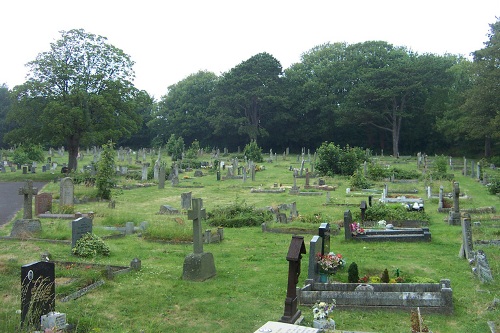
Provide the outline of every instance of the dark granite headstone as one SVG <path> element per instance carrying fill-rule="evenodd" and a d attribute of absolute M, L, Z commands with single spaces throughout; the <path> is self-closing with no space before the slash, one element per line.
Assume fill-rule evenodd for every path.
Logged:
<path fill-rule="evenodd" d="M 321 223 L 318 232 L 318 234 L 322 239 L 321 255 L 329 254 L 330 250 L 330 227 L 329 223 Z"/>
<path fill-rule="evenodd" d="M 92 233 L 92 219 L 91 219 L 87 217 L 81 217 L 77 219 L 72 221 L 72 243 L 71 247 L 74 248 L 76 244 L 76 242 L 86 234 L 88 233 Z"/>
<path fill-rule="evenodd" d="M 55 310 L 55 264 L 50 262 L 41 261 L 21 266 L 21 327 L 32 329 L 40 329 L 40 317 L 49 313 Z"/>
<path fill-rule="evenodd" d="M 351 210 L 348 210 L 344 212 L 344 223 L 345 239 L 347 240 L 352 238 L 352 234 L 350 228 L 351 223 L 352 225 L 352 215 L 350 211 Z"/>

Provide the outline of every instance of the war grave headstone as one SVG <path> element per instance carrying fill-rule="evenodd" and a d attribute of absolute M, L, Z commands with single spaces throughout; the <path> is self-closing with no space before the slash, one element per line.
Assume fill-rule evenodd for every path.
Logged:
<path fill-rule="evenodd" d="M 92 219 L 91 219 L 87 217 L 81 217 L 72 221 L 72 238 L 71 247 L 74 248 L 76 244 L 76 242 L 86 234 L 88 233 L 92 233 L 92 228 L 93 226 Z"/>
<path fill-rule="evenodd" d="M 158 189 L 164 189 L 165 185 L 165 183 L 166 171 L 164 165 L 160 166 L 158 178 Z"/>
<path fill-rule="evenodd" d="M 187 210 L 188 210 L 191 208 L 192 192 L 187 192 L 185 193 L 181 193 L 181 208 Z"/>
<path fill-rule="evenodd" d="M 188 219 L 193 220 L 193 253 L 186 256 L 184 261 L 182 278 L 185 280 L 199 281 L 203 281 L 216 275 L 216 271 L 213 254 L 208 252 L 203 252 L 203 241 L 201 220 L 206 217 L 206 212 L 203 206 L 201 198 L 194 198 L 192 201 L 192 209 L 188 211 Z"/>
<path fill-rule="evenodd" d="M 49 313 L 55 311 L 55 264 L 50 262 L 41 261 L 21 266 L 21 327 L 39 329 L 41 321 L 41 316 Z"/>
<path fill-rule="evenodd" d="M 66 177 L 60 180 L 60 194 L 59 205 L 62 206 L 72 206 L 74 203 L 74 185 L 72 180 L 70 177 Z"/>
<path fill-rule="evenodd" d="M 149 163 L 143 163 L 142 166 L 142 170 L 141 179 L 142 181 L 146 181 L 148 178 L 148 169 L 150 165 Z"/>
<path fill-rule="evenodd" d="M 10 237 L 31 237 L 33 234 L 41 232 L 41 224 L 39 220 L 33 218 L 32 209 L 33 195 L 36 195 L 38 190 L 33 187 L 33 180 L 28 180 L 24 186 L 19 189 L 18 194 L 24 196 L 23 207 L 23 218 L 15 221 L 12 228 L 11 232 Z"/>
<path fill-rule="evenodd" d="M 52 210 L 52 194 L 50 193 L 42 193 L 35 196 L 35 216 L 45 213 Z"/>
<path fill-rule="evenodd" d="M 297 236 L 295 234 L 292 238 L 287 255 L 286 260 L 289 262 L 288 277 L 287 293 L 285 301 L 284 314 L 279 321 L 292 324 L 297 322 L 301 316 L 301 312 L 297 307 L 298 300 L 297 295 L 297 285 L 301 270 L 301 264 L 302 254 L 306 254 L 306 250 L 303 236 Z"/>

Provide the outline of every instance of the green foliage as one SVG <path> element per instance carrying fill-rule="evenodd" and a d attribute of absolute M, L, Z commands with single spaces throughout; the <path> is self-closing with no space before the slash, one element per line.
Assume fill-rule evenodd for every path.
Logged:
<path fill-rule="evenodd" d="M 192 160 L 197 159 L 199 150 L 200 150 L 200 143 L 197 141 L 199 140 L 194 140 L 191 145 L 186 152 L 185 157 L 185 158 L 190 159 Z"/>
<path fill-rule="evenodd" d="M 182 137 L 181 136 L 177 137 L 176 136 L 175 134 L 171 134 L 170 138 L 169 139 L 166 144 L 166 149 L 167 153 L 171 156 L 173 161 L 180 160 L 182 157 L 182 153 L 184 149 L 184 141 Z"/>
<path fill-rule="evenodd" d="M 353 262 L 349 265 L 348 270 L 348 283 L 358 283 L 359 279 L 359 275 L 358 266 L 355 262 Z"/>
<path fill-rule="evenodd" d="M 448 161 L 447 157 L 443 155 L 439 155 L 434 158 L 433 165 L 433 172 L 437 174 L 445 174 L 447 171 Z"/>
<path fill-rule="evenodd" d="M 380 279 L 381 281 L 381 282 L 385 283 L 389 283 L 390 279 L 387 267 L 383 272 Z"/>
<path fill-rule="evenodd" d="M 358 170 L 359 171 L 355 171 L 353 175 L 350 178 L 350 183 L 351 187 L 359 189 L 365 189 L 370 187 L 370 184 L 364 175 Z"/>
<path fill-rule="evenodd" d="M 395 179 L 417 179 L 421 178 L 421 174 L 419 171 L 415 170 L 409 170 L 403 169 L 396 167 L 391 167 L 388 172 L 389 176 L 390 176 L 394 175 Z"/>
<path fill-rule="evenodd" d="M 99 198 L 108 200 L 111 199 L 111 190 L 115 184 L 114 180 L 115 174 L 113 168 L 115 160 L 114 159 L 114 153 L 113 144 L 111 141 L 104 145 L 103 146 L 103 150 L 101 154 L 101 158 L 98 164 L 96 176 L 96 185 L 98 190 L 97 195 Z"/>
<path fill-rule="evenodd" d="M 252 140 L 251 142 L 246 145 L 243 151 L 243 153 L 248 159 L 253 161 L 259 163 L 263 162 L 262 149 L 260 148 L 255 140 Z"/>
<path fill-rule="evenodd" d="M 220 207 L 215 209 L 207 214 L 208 222 L 209 226 L 218 226 L 222 227 L 235 228 L 249 226 L 259 226 L 263 223 L 271 220 L 273 215 L 268 211 L 258 210 L 253 207 L 248 205 L 243 201 L 239 202 L 237 199 L 234 203 L 226 207 Z"/>
<path fill-rule="evenodd" d="M 494 195 L 500 193 L 500 179 L 493 179 L 495 180 L 491 180 L 487 186 L 488 190 L 489 193 Z"/>
<path fill-rule="evenodd" d="M 430 221 L 430 217 L 426 213 L 422 211 L 408 211 L 403 205 L 393 204 L 386 204 L 378 202 L 379 203 L 375 203 L 370 207 L 368 207 L 365 213 L 366 219 L 368 221 L 377 221 L 384 220 L 388 221 L 409 220 L 415 220 Z"/>
<path fill-rule="evenodd" d="M 72 248 L 72 253 L 78 256 L 87 258 L 94 257 L 98 255 L 109 256 L 110 250 L 108 246 L 104 242 L 101 238 L 94 234 L 87 233 L 79 239 L 76 243 L 74 248 Z"/>
<path fill-rule="evenodd" d="M 322 174 L 333 177 L 335 174 L 349 176 L 353 175 L 361 163 L 366 159 L 364 151 L 360 148 L 356 147 L 352 148 L 348 145 L 343 148 L 338 145 L 336 145 L 332 142 L 325 142 L 317 149 L 318 161 L 316 165 L 316 170 Z"/>
<path fill-rule="evenodd" d="M 19 164 L 30 164 L 33 162 L 43 162 L 45 159 L 45 154 L 41 146 L 42 145 L 26 144 L 20 144 L 15 150 L 12 155 L 12 159 L 14 163 Z"/>
<path fill-rule="evenodd" d="M 389 170 L 385 168 L 381 165 L 376 163 L 372 163 L 368 164 L 368 171 L 367 169 L 368 178 L 374 181 L 379 181 L 384 179 L 390 177 L 390 175 Z"/>

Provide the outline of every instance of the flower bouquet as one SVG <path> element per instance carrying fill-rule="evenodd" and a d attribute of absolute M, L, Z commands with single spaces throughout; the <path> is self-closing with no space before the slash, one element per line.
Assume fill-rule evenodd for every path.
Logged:
<path fill-rule="evenodd" d="M 333 299 L 331 303 L 317 301 L 312 307 L 313 313 L 313 327 L 323 329 L 330 329 L 335 330 L 335 322 L 330 316 L 336 305 L 335 299 Z"/>
<path fill-rule="evenodd" d="M 328 274 L 334 274 L 338 268 L 344 267 L 345 265 L 345 261 L 342 256 L 341 254 L 336 254 L 332 252 L 328 254 L 322 255 L 319 253 L 316 254 L 316 257 L 317 263 L 319 267 L 320 272 Z"/>
<path fill-rule="evenodd" d="M 354 236 L 362 234 L 365 234 L 365 230 L 359 226 L 360 225 L 356 222 L 354 222 L 350 224 L 350 230 L 352 235 Z"/>

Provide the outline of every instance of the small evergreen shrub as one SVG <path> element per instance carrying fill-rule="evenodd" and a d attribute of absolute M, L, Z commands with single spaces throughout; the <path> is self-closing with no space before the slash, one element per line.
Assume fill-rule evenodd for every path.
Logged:
<path fill-rule="evenodd" d="M 387 268 L 383 271 L 383 272 L 380 279 L 381 281 L 381 282 L 385 283 L 389 283 L 390 279 L 389 274 Z"/>
<path fill-rule="evenodd" d="M 114 180 L 115 174 L 113 167 L 115 161 L 114 156 L 113 144 L 110 140 L 107 144 L 103 145 L 103 151 L 99 162 L 95 179 L 96 179 L 95 183 L 98 189 L 97 194 L 99 198 L 108 200 L 111 199 L 111 190 L 115 184 Z"/>
<path fill-rule="evenodd" d="M 370 184 L 367 179 L 363 176 L 362 172 L 356 171 L 355 171 L 353 175 L 350 178 L 350 183 L 351 187 L 358 189 L 365 189 L 370 187 Z"/>
<path fill-rule="evenodd" d="M 94 234 L 88 233 L 81 238 L 77 241 L 74 248 L 72 248 L 72 253 L 78 256 L 87 258 L 94 257 L 98 255 L 108 256 L 110 254 L 110 250 L 108 246 L 104 242 L 101 238 Z"/>
<path fill-rule="evenodd" d="M 360 280 L 359 277 L 358 265 L 354 262 L 353 262 L 349 265 L 348 272 L 348 282 L 351 283 L 356 283 Z"/>
<path fill-rule="evenodd" d="M 244 155 L 247 156 L 248 159 L 258 163 L 263 162 L 262 149 L 258 146 L 256 141 L 252 140 L 251 142 L 246 145 L 243 151 Z"/>

